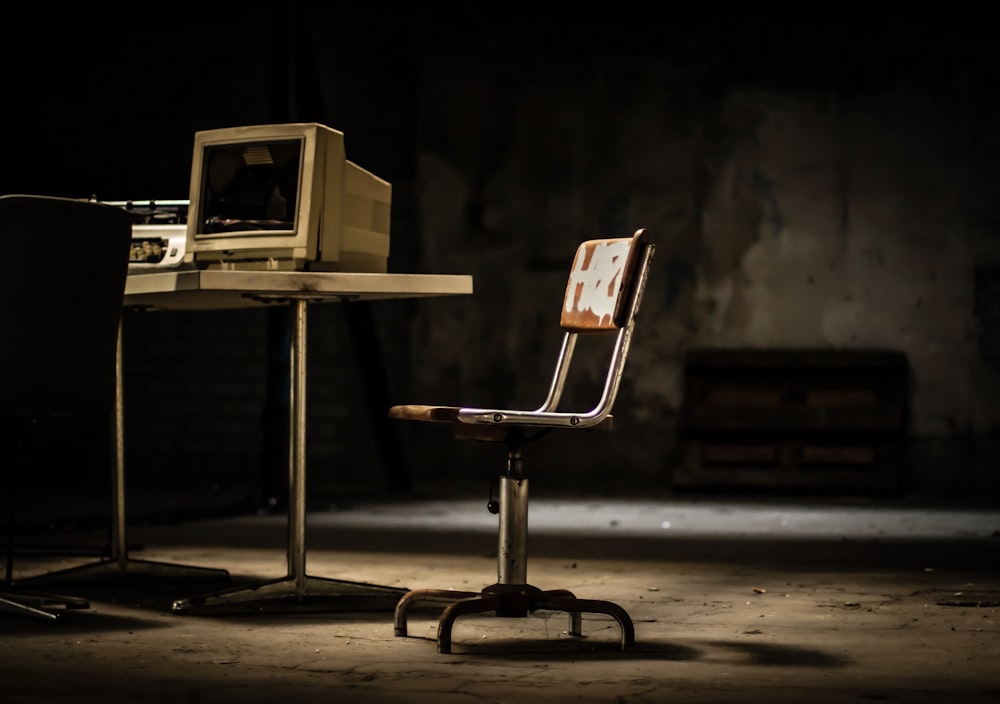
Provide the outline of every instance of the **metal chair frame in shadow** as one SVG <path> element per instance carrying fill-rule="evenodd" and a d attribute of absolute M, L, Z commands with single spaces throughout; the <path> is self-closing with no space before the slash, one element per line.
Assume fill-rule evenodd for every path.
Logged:
<path fill-rule="evenodd" d="M 4 471 L 7 523 L 6 565 L 0 611 L 55 620 L 67 609 L 88 609 L 88 599 L 36 591 L 28 586 L 31 580 L 15 580 L 14 567 L 17 499 L 32 472 L 44 476 L 43 488 L 64 485 L 78 467 L 60 466 L 44 451 L 50 439 L 83 437 L 76 430 L 110 429 L 115 392 L 114 379 L 115 353 L 131 240 L 131 218 L 124 210 L 91 201 L 41 195 L 13 194 L 0 196 L 0 231 L 4 241 L 5 271 L 0 280 L 0 292 L 5 303 L 5 343 L 0 346 L 0 423 L 6 437 Z M 55 489 L 46 489 L 42 498 L 50 503 L 61 497 Z"/>
<path fill-rule="evenodd" d="M 499 617 L 524 617 L 538 609 L 569 612 L 569 635 L 582 636 L 582 613 L 609 615 L 619 625 L 621 650 L 631 650 L 635 643 L 634 625 L 628 613 L 619 605 L 605 600 L 579 598 L 567 589 L 543 590 L 527 582 L 528 478 L 522 463 L 522 447 L 556 430 L 608 430 L 632 338 L 634 326 L 655 248 L 645 228 L 628 237 L 585 241 L 578 247 L 567 285 L 560 322 L 564 335 L 546 399 L 534 410 L 421 405 L 394 405 L 389 412 L 390 418 L 451 424 L 455 437 L 506 445 L 507 468 L 499 477 L 499 507 L 489 506 L 499 512 L 498 549 L 498 581 L 476 593 L 443 589 L 413 589 L 398 601 L 394 615 L 395 636 L 408 636 L 407 617 L 415 603 L 446 604 L 438 620 L 437 645 L 439 653 L 452 653 L 452 629 L 459 616 L 492 611 Z M 596 406 L 584 412 L 559 410 L 577 343 L 580 336 L 613 338 L 602 392 Z"/>
<path fill-rule="evenodd" d="M 0 223 L 8 264 L 0 286 L 5 301 L 15 301 L 6 320 L 10 343 L 0 347 L 0 415 L 7 431 L 17 424 L 37 432 L 41 424 L 91 422 L 108 431 L 111 460 L 110 542 L 99 560 L 13 580 L 14 538 L 13 503 L 10 503 L 6 579 L 8 601 L 30 601 L 31 607 L 45 617 L 62 598 L 66 608 L 89 608 L 86 598 L 57 597 L 30 590 L 105 581 L 123 584 L 126 579 L 227 580 L 230 574 L 225 570 L 136 559 L 128 555 L 125 537 L 125 509 L 123 423 L 121 325 L 132 235 L 132 215 L 121 207 L 89 200 L 33 195 L 0 196 Z M 45 434 L 21 432 L 23 452 L 8 481 L 8 488 L 35 459 Z M 41 467 L 41 471 L 62 472 L 54 481 L 64 478 L 73 467 Z M 0 610 L 12 610 L 11 605 L 0 602 Z"/>

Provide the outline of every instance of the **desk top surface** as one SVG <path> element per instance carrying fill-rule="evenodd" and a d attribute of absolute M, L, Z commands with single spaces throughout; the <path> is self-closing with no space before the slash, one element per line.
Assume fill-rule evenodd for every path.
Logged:
<path fill-rule="evenodd" d="M 301 299 L 317 302 L 337 302 L 402 298 L 465 295 L 473 293 L 472 275 L 383 273 L 255 271 L 219 270 L 172 270 L 128 274 L 125 291 L 125 306 L 165 310 L 207 310 L 250 307 L 263 304 Z"/>

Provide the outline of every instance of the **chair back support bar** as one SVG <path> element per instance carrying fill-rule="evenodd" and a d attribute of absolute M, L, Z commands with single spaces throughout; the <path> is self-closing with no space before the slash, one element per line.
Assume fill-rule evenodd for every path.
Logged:
<path fill-rule="evenodd" d="M 546 399 L 533 411 L 507 409 L 459 408 L 456 419 L 461 423 L 547 427 L 591 427 L 600 424 L 611 412 L 620 384 L 634 325 L 655 247 L 644 229 L 640 229 L 631 237 L 585 241 L 578 247 L 567 285 L 560 323 L 565 333 Z M 601 397 L 592 409 L 581 412 L 557 412 L 579 334 L 608 334 L 617 333 Z"/>

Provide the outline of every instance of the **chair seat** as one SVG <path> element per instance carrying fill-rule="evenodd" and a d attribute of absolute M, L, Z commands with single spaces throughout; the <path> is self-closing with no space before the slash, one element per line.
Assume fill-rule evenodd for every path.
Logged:
<path fill-rule="evenodd" d="M 452 423 L 455 438 L 478 440 L 485 442 L 505 442 L 511 430 L 545 426 L 537 426 L 529 422 L 499 424 L 463 422 L 458 420 L 458 415 L 462 407 L 433 405 L 409 404 L 393 406 L 389 409 L 389 417 L 395 419 L 440 423 Z M 587 430 L 610 430 L 613 426 L 613 417 L 610 413 L 605 419 Z"/>
<path fill-rule="evenodd" d="M 457 417 L 460 407 L 454 406 L 420 405 L 399 405 L 390 407 L 389 418 L 431 422 L 457 422 Z"/>

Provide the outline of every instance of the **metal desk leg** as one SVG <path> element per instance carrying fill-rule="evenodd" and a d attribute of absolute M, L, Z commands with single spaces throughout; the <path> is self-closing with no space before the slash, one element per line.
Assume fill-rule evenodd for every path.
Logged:
<path fill-rule="evenodd" d="M 173 611 L 177 613 L 208 611 L 365 611 L 392 610 L 407 589 L 310 576 L 306 572 L 305 526 L 306 520 L 306 386 L 307 298 L 292 299 L 292 311 L 290 337 L 291 345 L 289 487 L 287 573 L 285 577 L 242 588 L 231 589 L 207 595 L 178 600 L 173 603 Z"/>
<path fill-rule="evenodd" d="M 152 561 L 131 558 L 128 554 L 126 538 L 125 471 L 124 436 L 123 357 L 123 327 L 120 319 L 116 350 L 116 382 L 113 421 L 114 452 L 112 478 L 111 537 L 108 556 L 98 561 L 39 575 L 19 581 L 18 585 L 55 582 L 75 582 L 157 578 L 180 581 L 222 581 L 230 579 L 227 570 Z"/>

